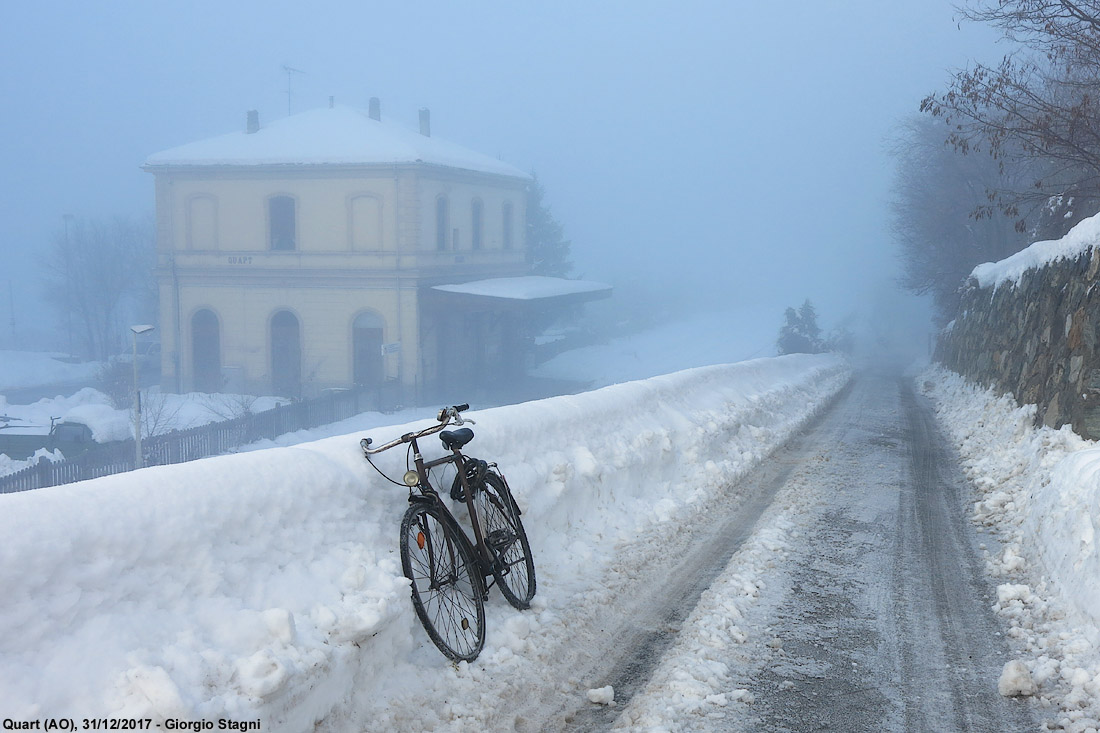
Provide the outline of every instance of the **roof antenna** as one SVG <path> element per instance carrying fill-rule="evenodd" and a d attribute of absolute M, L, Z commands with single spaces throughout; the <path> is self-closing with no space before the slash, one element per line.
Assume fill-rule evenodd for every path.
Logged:
<path fill-rule="evenodd" d="M 284 64 L 282 67 L 283 71 L 287 74 L 287 85 L 288 107 L 288 116 L 292 115 L 292 79 L 294 74 L 304 74 L 305 72 L 288 66 Z"/>

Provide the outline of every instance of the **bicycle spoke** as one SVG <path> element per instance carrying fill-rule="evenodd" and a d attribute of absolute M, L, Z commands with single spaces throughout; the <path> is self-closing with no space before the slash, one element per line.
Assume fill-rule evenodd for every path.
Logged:
<path fill-rule="evenodd" d="M 512 605 L 522 609 L 527 607 L 535 592 L 535 583 L 530 548 L 519 515 L 502 479 L 490 471 L 476 494 L 474 502 L 479 522 L 484 531 L 486 543 L 493 555 L 494 561 L 492 571 L 503 594 Z"/>
<path fill-rule="evenodd" d="M 414 606 L 425 628 L 440 650 L 453 659 L 474 659 L 482 647 L 484 632 L 484 612 L 479 586 L 470 576 L 472 559 L 460 543 L 429 507 L 419 506 L 410 509 L 403 524 L 402 560 L 406 576 L 411 579 Z"/>

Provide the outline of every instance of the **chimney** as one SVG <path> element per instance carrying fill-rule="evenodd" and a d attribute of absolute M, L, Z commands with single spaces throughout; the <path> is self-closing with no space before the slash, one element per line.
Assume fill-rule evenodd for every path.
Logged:
<path fill-rule="evenodd" d="M 378 97 L 371 97 L 369 101 L 369 117 L 374 120 L 379 121 L 381 120 L 380 101 Z"/>
<path fill-rule="evenodd" d="M 248 110 L 246 118 L 246 134 L 252 134 L 257 132 L 260 128 L 259 117 L 258 110 Z"/>
<path fill-rule="evenodd" d="M 428 108 L 420 108 L 419 113 L 419 117 L 420 133 L 426 137 L 430 137 L 430 112 Z"/>

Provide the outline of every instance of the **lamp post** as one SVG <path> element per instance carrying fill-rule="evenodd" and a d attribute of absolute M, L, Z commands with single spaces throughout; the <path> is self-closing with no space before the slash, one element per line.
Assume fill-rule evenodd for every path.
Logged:
<path fill-rule="evenodd" d="M 135 469 L 140 469 L 143 465 L 141 414 L 141 398 L 139 386 L 137 351 L 137 336 L 155 330 L 153 325 L 132 325 L 130 329 L 133 335 L 133 376 L 135 396 L 134 401 L 134 423 L 135 445 Z"/>

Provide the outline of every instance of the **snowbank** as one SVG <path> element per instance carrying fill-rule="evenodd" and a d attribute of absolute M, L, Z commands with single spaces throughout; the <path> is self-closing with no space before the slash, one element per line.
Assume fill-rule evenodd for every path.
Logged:
<path fill-rule="evenodd" d="M 1001 261 L 981 264 L 974 268 L 971 274 L 979 283 L 982 288 L 997 287 L 1010 281 L 1016 286 L 1026 270 L 1039 268 L 1062 259 L 1074 258 L 1087 249 L 1100 243 L 1100 215 L 1094 215 L 1081 221 L 1060 239 L 1039 241 Z"/>
<path fill-rule="evenodd" d="M 1049 477 L 1034 477 L 1029 486 L 1032 491 L 1030 510 L 1024 519 L 1024 531 L 1037 538 L 1038 555 L 1046 573 L 1057 582 L 1065 598 L 1095 626 L 1100 627 L 1100 550 L 1097 546 L 1097 535 L 1100 530 L 1100 449 L 1091 445 L 1061 459 L 1051 469 Z"/>
<path fill-rule="evenodd" d="M 1033 426 L 1035 406 L 1017 407 L 1012 398 L 977 388 L 953 373 L 937 369 L 925 373 L 925 384 L 937 402 L 937 411 L 958 446 L 966 473 L 979 493 L 974 505 L 974 521 L 993 529 L 1001 546 L 987 558 L 992 574 L 1003 579 L 994 608 L 1012 625 L 1011 634 L 1029 655 L 1025 662 L 1043 700 L 1056 703 L 1064 710 L 1063 727 L 1074 732 L 1100 729 L 1100 554 L 1096 545 L 1100 521 L 1100 450 L 1094 442 L 1081 439 L 1066 426 L 1059 430 Z"/>
<path fill-rule="evenodd" d="M 362 460 L 358 432 L 294 447 L 231 455 L 0 497 L 0 579 L 8 600 L 0 616 L 0 706 L 10 718 L 120 716 L 204 719 L 263 720 L 264 731 L 330 729 L 375 701 L 372 692 L 438 670 L 451 671 L 415 622 L 396 552 L 396 529 L 405 505 L 402 489 L 384 481 Z M 539 575 L 540 593 L 530 614 L 490 609 L 487 647 L 476 664 L 496 664 L 530 650 L 526 637 L 554 624 L 556 604 L 576 603 L 621 540 L 652 524 L 669 521 L 742 473 L 790 435 L 847 380 L 847 366 L 836 357 L 799 355 L 691 370 L 587 393 L 481 411 L 470 453 L 498 459 L 524 508 Z M 377 463 L 394 477 L 405 469 L 405 452 L 394 449 Z M 429 423 L 422 421 L 370 431 L 381 440 Z"/>

